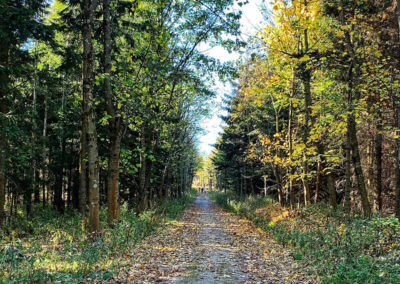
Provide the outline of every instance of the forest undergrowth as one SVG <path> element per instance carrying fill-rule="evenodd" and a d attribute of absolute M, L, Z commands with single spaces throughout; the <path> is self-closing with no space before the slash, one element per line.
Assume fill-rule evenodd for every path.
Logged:
<path fill-rule="evenodd" d="M 255 225 L 272 234 L 277 241 L 292 248 L 292 257 L 297 260 L 302 260 L 311 266 L 313 271 L 320 276 L 325 283 L 400 283 L 400 231 L 399 220 L 394 217 L 385 217 L 377 214 L 368 219 L 363 218 L 360 214 L 356 213 L 350 218 L 340 209 L 333 210 L 327 205 L 323 203 L 313 204 L 297 210 L 291 210 L 280 206 L 271 196 L 247 196 L 240 198 L 230 193 L 214 191 L 209 194 L 216 203 L 230 212 L 251 220 Z"/>
<path fill-rule="evenodd" d="M 129 258 L 135 248 L 135 244 L 161 226 L 179 218 L 187 205 L 193 201 L 197 191 L 193 190 L 176 199 L 170 198 L 155 209 L 146 211 L 141 214 L 137 215 L 125 206 L 121 206 L 121 221 L 117 223 L 111 228 L 104 221 L 96 242 L 87 231 L 83 229 L 80 214 L 76 213 L 61 215 L 51 208 L 44 210 L 38 210 L 38 214 L 30 219 L 20 216 L 13 218 L 6 224 L 1 232 L 4 236 L 0 241 L 0 279 L 2 283 L 21 282 L 46 283 L 59 281 L 63 283 L 76 283 L 96 280 L 101 281 L 110 278 L 118 268 L 120 260 Z M 107 215 L 105 208 L 100 214 Z M 106 220 L 104 215 L 102 220 Z"/>

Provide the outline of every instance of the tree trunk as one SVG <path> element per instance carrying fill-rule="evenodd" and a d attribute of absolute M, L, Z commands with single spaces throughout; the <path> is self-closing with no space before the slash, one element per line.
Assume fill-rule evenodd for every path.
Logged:
<path fill-rule="evenodd" d="M 84 113 L 82 104 L 81 126 L 80 139 L 80 146 L 79 169 L 79 179 L 78 202 L 78 209 L 82 216 L 83 226 L 85 226 L 86 214 L 86 210 L 87 198 L 86 194 L 87 188 L 87 122 Z"/>
<path fill-rule="evenodd" d="M 65 155 L 66 147 L 66 139 L 64 130 L 65 126 L 65 124 L 63 120 L 62 119 L 61 124 L 61 139 L 60 143 L 61 157 L 60 166 L 58 169 L 56 176 L 56 183 L 55 188 L 54 203 L 56 208 L 59 213 L 64 213 L 64 201 L 63 196 L 64 174 Z M 61 112 L 63 115 L 63 119 L 64 119 L 65 115 L 64 114 L 65 113 L 66 97 L 64 84 L 65 82 L 64 77 L 62 83 L 63 85 L 62 90 L 63 88 L 62 94 L 63 92 L 62 99 Z"/>
<path fill-rule="evenodd" d="M 0 226 L 2 225 L 4 218 L 5 195 L 6 179 L 6 153 L 7 139 L 6 134 L 7 122 L 5 116 L 7 112 L 7 106 L 6 97 L 8 92 L 9 76 L 8 70 L 9 49 L 9 45 L 5 40 L 0 43 L 0 107 Z"/>
<path fill-rule="evenodd" d="M 336 187 L 335 189 L 334 180 L 332 174 L 333 173 L 328 173 L 327 176 L 327 185 L 329 190 L 330 198 L 330 203 L 331 207 L 335 209 L 337 206 Z"/>
<path fill-rule="evenodd" d="M 349 67 L 347 76 L 348 90 L 348 102 L 347 129 L 347 133 L 350 145 L 351 150 L 352 160 L 356 177 L 358 188 L 360 194 L 364 216 L 371 216 L 371 211 L 370 204 L 368 199 L 368 195 L 365 183 L 365 180 L 362 168 L 358 142 L 357 135 L 357 130 L 355 116 L 355 112 L 353 104 L 353 99 L 358 100 L 359 98 L 359 93 L 357 88 L 359 87 L 358 81 L 360 76 L 360 71 L 357 58 L 355 53 L 353 41 L 351 37 L 351 31 L 345 29 L 345 35 L 348 51 L 351 57 L 352 57 L 352 61 Z M 342 10 L 341 15 L 341 21 L 343 25 L 344 23 L 343 12 Z M 354 92 L 354 98 L 352 97 Z"/>
<path fill-rule="evenodd" d="M 103 0 L 103 15 L 104 37 L 104 71 L 105 75 L 104 82 L 104 89 L 107 106 L 107 112 L 110 117 L 109 122 L 110 139 L 108 168 L 107 179 L 107 193 L 108 215 L 108 223 L 111 224 L 120 219 L 119 198 L 119 165 L 122 134 L 122 117 L 116 117 L 112 97 L 113 96 L 112 92 L 111 79 L 112 66 L 111 55 L 112 43 L 111 32 L 112 34 L 111 19 L 110 0 Z"/>
<path fill-rule="evenodd" d="M 83 0 L 83 29 L 82 33 L 83 47 L 83 101 L 84 119 L 87 123 L 87 138 L 88 170 L 89 200 L 89 232 L 98 232 L 100 223 L 99 220 L 99 167 L 97 143 L 97 135 L 96 131 L 94 107 L 93 96 L 93 65 L 94 61 L 93 42 L 92 36 L 94 24 L 94 12 L 97 5 L 97 0 Z"/>
<path fill-rule="evenodd" d="M 162 172 L 161 183 L 160 181 L 159 190 L 159 197 L 161 201 L 166 197 L 165 194 L 164 188 L 165 186 L 165 182 L 167 175 L 168 170 L 170 161 L 170 156 L 167 160 L 167 161 Z"/>
<path fill-rule="evenodd" d="M 375 145 L 375 155 L 376 177 L 375 204 L 375 210 L 377 210 L 381 211 L 382 209 L 382 145 L 383 141 L 382 132 L 382 113 L 380 109 L 378 113 L 377 127 L 376 132 L 377 130 Z"/>
<path fill-rule="evenodd" d="M 395 191 L 396 199 L 396 207 L 395 209 L 396 215 L 399 219 L 400 217 L 400 134 L 399 136 L 400 128 L 400 104 L 398 101 L 397 103 L 398 99 L 396 96 L 395 101 L 397 104 L 396 111 L 397 125 L 398 137 L 396 142 L 397 142 L 396 164 L 395 170 L 396 178 L 396 187 Z M 400 0 L 397 0 L 397 7 L 398 38 L 399 43 L 400 41 Z M 400 66 L 400 60 L 398 57 L 398 63 Z"/>
<path fill-rule="evenodd" d="M 304 151 L 304 156 L 305 154 L 303 165 L 303 178 L 304 200 L 304 204 L 306 205 L 310 204 L 311 197 L 309 181 L 309 177 L 308 176 L 309 172 L 308 159 L 306 153 L 308 145 L 308 140 L 311 126 L 309 125 L 311 116 L 311 106 L 312 102 L 311 95 L 311 70 L 306 69 L 302 71 L 302 79 L 304 88 L 305 102 L 305 118 L 304 125 L 303 142 L 306 147 Z M 307 66 L 303 67 L 307 69 Z"/>
<path fill-rule="evenodd" d="M 319 200 L 319 195 L 320 191 L 322 174 L 323 174 L 322 167 L 322 162 L 323 158 L 322 157 L 324 150 L 323 151 L 324 147 L 320 144 L 322 143 L 318 143 L 317 147 L 318 151 L 318 155 L 319 155 L 317 164 L 316 181 L 316 187 L 315 192 L 314 201 L 316 204 Z M 328 185 L 329 187 L 329 184 Z"/>
<path fill-rule="evenodd" d="M 139 190 L 138 195 L 137 212 L 139 213 L 145 210 L 146 204 L 147 193 L 145 189 L 146 180 L 147 166 L 147 159 L 144 154 L 141 151 L 140 156 L 140 160 L 139 181 Z M 141 143 L 141 147 L 144 151 L 145 147 L 145 136 L 143 127 L 142 126 L 141 137 L 140 136 Z"/>
<path fill-rule="evenodd" d="M 344 210 L 348 213 L 346 214 L 350 214 L 351 208 L 351 194 L 350 196 L 351 190 L 351 148 L 350 144 L 349 135 L 346 135 L 346 140 L 344 148 L 345 148 L 345 160 L 346 176 L 345 191 Z"/>
<path fill-rule="evenodd" d="M 359 149 L 356 131 L 355 119 L 353 111 L 348 115 L 348 134 L 350 138 L 352 156 L 352 160 L 356 177 L 357 182 L 362 204 L 363 210 L 365 216 L 371 216 L 371 210 L 367 192 L 364 180 L 364 176 L 363 174 Z"/>
<path fill-rule="evenodd" d="M 293 146 L 293 98 L 295 94 L 295 72 L 293 69 L 292 88 L 292 89 L 290 93 L 289 104 L 289 108 L 288 129 L 288 136 L 289 142 L 288 140 L 289 156 L 289 165 L 290 163 L 289 170 L 290 174 L 289 181 L 289 195 L 290 205 L 291 209 L 294 209 L 295 203 L 295 198 L 293 186 L 293 181 L 294 169 L 292 164 Z"/>
<path fill-rule="evenodd" d="M 59 213 L 64 213 L 64 202 L 62 194 L 63 194 L 63 182 L 64 170 L 65 150 L 65 138 L 61 136 L 61 157 L 60 166 L 56 175 L 56 179 L 54 195 L 54 203 L 55 207 Z"/>
<path fill-rule="evenodd" d="M 43 208 L 45 208 L 46 204 L 46 190 L 47 192 L 47 197 L 49 196 L 48 181 L 48 163 L 47 146 L 46 139 L 47 135 L 47 131 L 48 109 L 47 98 L 47 94 L 45 91 L 44 96 L 44 116 L 43 120 L 42 143 L 42 160 L 43 164 L 42 173 L 42 181 L 43 201 L 42 199 L 43 204 Z"/>
<path fill-rule="evenodd" d="M 37 111 L 36 107 L 37 103 L 37 45 L 35 42 L 35 52 L 34 56 L 35 56 L 34 64 L 33 87 L 33 94 L 31 110 L 31 121 L 32 125 L 31 134 L 31 173 L 32 181 L 31 186 L 34 193 L 34 202 L 39 204 L 39 189 L 37 186 L 37 178 L 36 174 L 37 168 L 36 152 L 37 118 Z"/>
<path fill-rule="evenodd" d="M 113 132 L 111 133 L 110 142 L 110 150 L 108 166 L 107 181 L 107 187 L 108 219 L 108 223 L 111 224 L 119 220 L 120 216 L 119 199 L 119 165 L 120 157 L 121 141 L 122 131 L 116 131 L 116 134 L 113 129 Z"/>

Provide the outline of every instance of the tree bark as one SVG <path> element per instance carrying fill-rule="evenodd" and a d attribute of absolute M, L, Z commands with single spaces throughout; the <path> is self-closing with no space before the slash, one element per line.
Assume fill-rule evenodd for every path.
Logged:
<path fill-rule="evenodd" d="M 364 179 L 362 168 L 358 142 L 357 137 L 356 130 L 356 126 L 354 114 L 354 110 L 350 110 L 352 111 L 348 115 L 348 134 L 350 138 L 350 142 L 352 155 L 352 160 L 354 167 L 355 174 L 361 199 L 363 210 L 365 216 L 371 216 L 371 210 L 367 192 Z"/>
<path fill-rule="evenodd" d="M 337 206 L 337 201 L 336 190 L 332 173 L 328 173 L 327 176 L 327 185 L 329 190 L 330 198 L 330 203 L 331 207 L 335 209 Z"/>
<path fill-rule="evenodd" d="M 346 139 L 344 148 L 345 150 L 345 162 L 346 176 L 345 191 L 344 210 L 348 213 L 346 214 L 350 214 L 351 208 L 351 157 L 351 149 L 349 135 L 346 135 Z"/>
<path fill-rule="evenodd" d="M 110 225 L 114 222 L 118 221 L 120 217 L 119 200 L 119 166 L 121 145 L 122 133 L 122 118 L 116 116 L 112 98 L 113 94 L 112 93 L 111 79 L 112 65 L 111 57 L 112 41 L 111 34 L 112 32 L 111 19 L 110 0 L 103 0 L 103 15 L 104 37 L 104 71 L 105 75 L 104 82 L 104 89 L 107 106 L 107 112 L 110 117 L 109 122 L 110 140 L 107 179 L 107 193 L 108 215 L 108 222 Z"/>
<path fill-rule="evenodd" d="M 398 98 L 395 98 L 395 102 L 397 105 L 396 109 L 397 123 L 397 130 L 399 137 L 397 139 L 397 143 L 396 164 L 395 168 L 396 180 L 396 187 L 395 191 L 396 199 L 396 205 L 395 212 L 397 217 L 400 218 L 400 134 L 399 136 L 400 131 L 400 103 Z M 398 40 L 400 43 L 400 0 L 396 0 L 397 16 Z M 398 58 L 398 63 L 400 67 L 400 58 Z"/>
<path fill-rule="evenodd" d="M 293 69 L 292 88 L 292 89 L 290 93 L 289 104 L 289 108 L 288 129 L 288 136 L 289 142 L 288 140 L 289 155 L 290 165 L 289 170 L 290 174 L 289 181 L 289 195 L 290 205 L 291 209 L 294 209 L 295 203 L 295 198 L 293 186 L 293 181 L 294 169 L 292 164 L 293 146 L 293 97 L 294 99 L 296 85 L 295 84 L 295 72 Z"/>
<path fill-rule="evenodd" d="M 303 70 L 302 78 L 304 90 L 305 102 L 305 119 L 304 124 L 303 142 L 306 147 L 305 152 L 308 146 L 308 141 L 310 130 L 310 124 L 309 126 L 311 115 L 311 106 L 312 102 L 311 95 L 311 70 Z M 311 197 L 309 181 L 308 172 L 309 172 L 308 165 L 308 158 L 305 156 L 303 164 L 303 178 L 304 200 L 304 204 L 306 205 L 310 204 Z M 303 67 L 306 68 L 308 67 Z"/>
<path fill-rule="evenodd" d="M 47 145 L 46 141 L 47 133 L 47 129 L 48 111 L 47 94 L 45 91 L 44 96 L 44 116 L 43 120 L 42 143 L 42 160 L 43 164 L 42 173 L 42 181 L 43 201 L 42 199 L 43 204 L 43 208 L 45 208 L 46 204 L 46 190 L 47 192 L 47 197 L 49 196 L 48 179 L 48 164 Z"/>
<path fill-rule="evenodd" d="M 2 225 L 4 218 L 5 195 L 6 179 L 6 153 L 7 139 L 6 132 L 7 124 L 6 120 L 7 106 L 6 99 L 8 91 L 9 77 L 8 69 L 9 51 L 9 46 L 8 42 L 4 40 L 0 42 L 0 226 Z"/>
<path fill-rule="evenodd" d="M 86 210 L 87 198 L 86 194 L 87 188 L 87 121 L 85 117 L 83 107 L 83 103 L 82 105 L 81 125 L 80 138 L 80 146 L 79 169 L 79 179 L 78 202 L 78 209 L 82 216 L 83 226 L 85 226 L 86 216 Z"/>
<path fill-rule="evenodd" d="M 382 145 L 383 141 L 382 132 L 382 113 L 380 109 L 378 111 L 378 115 L 376 131 L 377 131 L 375 145 L 375 156 L 376 178 L 375 201 L 375 209 L 381 211 L 382 209 L 382 154 Z"/>
<path fill-rule="evenodd" d="M 60 144 L 61 156 L 60 165 L 58 169 L 58 171 L 56 175 L 56 181 L 54 195 L 54 204 L 56 208 L 59 213 L 64 213 L 64 209 L 63 190 L 63 183 L 65 158 L 66 142 L 66 138 L 64 132 L 64 124 L 62 121 L 61 130 L 61 139 Z M 64 115 L 66 99 L 64 88 L 63 86 L 63 93 L 61 111 Z"/>
<path fill-rule="evenodd" d="M 97 5 L 97 0 L 83 0 L 83 28 L 82 32 L 83 48 L 83 101 L 84 120 L 87 122 L 87 134 L 88 174 L 89 196 L 89 232 L 98 232 L 100 223 L 99 220 L 99 167 L 97 143 L 97 135 L 96 131 L 94 107 L 93 96 L 93 65 L 94 61 L 93 42 L 92 36 L 94 24 L 94 12 Z"/>
<path fill-rule="evenodd" d="M 359 92 L 357 88 L 359 87 L 358 81 L 360 76 L 360 70 L 359 65 L 354 48 L 354 44 L 351 35 L 351 31 L 347 30 L 345 32 L 345 37 L 348 51 L 352 59 L 352 61 L 349 67 L 347 76 L 348 92 L 348 96 L 347 133 L 351 150 L 352 161 L 354 166 L 354 170 L 356 177 L 358 188 L 360 194 L 364 217 L 365 216 L 369 217 L 371 214 L 371 210 L 363 172 L 362 168 L 357 135 L 357 130 L 355 116 L 355 112 L 353 104 L 353 99 L 358 100 L 359 98 Z M 343 10 L 340 15 L 342 24 L 345 24 Z"/>

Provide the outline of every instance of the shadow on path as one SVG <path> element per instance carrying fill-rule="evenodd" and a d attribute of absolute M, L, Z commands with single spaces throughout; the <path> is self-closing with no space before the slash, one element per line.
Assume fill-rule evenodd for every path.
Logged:
<path fill-rule="evenodd" d="M 317 283 L 315 277 L 309 276 L 301 266 L 290 255 L 287 249 L 278 244 L 263 231 L 254 227 L 250 222 L 227 213 L 215 205 L 206 194 L 201 194 L 196 199 L 186 210 L 181 221 L 172 223 L 153 235 L 145 239 L 135 250 L 135 254 L 124 264 L 124 268 L 113 281 L 119 283 L 211 283 Z"/>

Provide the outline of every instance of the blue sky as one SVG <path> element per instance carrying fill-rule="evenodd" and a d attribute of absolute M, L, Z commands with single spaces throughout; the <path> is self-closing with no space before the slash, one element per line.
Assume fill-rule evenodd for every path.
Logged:
<path fill-rule="evenodd" d="M 200 123 L 204 131 L 199 138 L 199 149 L 201 154 L 205 156 L 211 153 L 213 149 L 212 145 L 216 142 L 218 135 L 222 130 L 222 121 L 217 117 L 222 111 L 221 99 L 225 93 L 232 93 L 232 87 L 229 82 L 225 84 L 218 80 L 217 80 L 214 89 L 217 93 L 217 96 L 214 100 L 211 105 L 213 108 L 211 111 L 211 116 Z M 249 0 L 248 4 L 240 8 L 242 11 L 241 26 L 242 38 L 246 40 L 250 35 L 254 35 L 263 27 L 263 18 L 259 6 L 264 0 Z M 239 59 L 240 55 L 237 53 L 230 53 L 221 47 L 215 47 L 204 53 L 215 57 L 223 62 L 228 61 L 235 61 Z M 204 50 L 208 49 L 205 45 Z"/>

